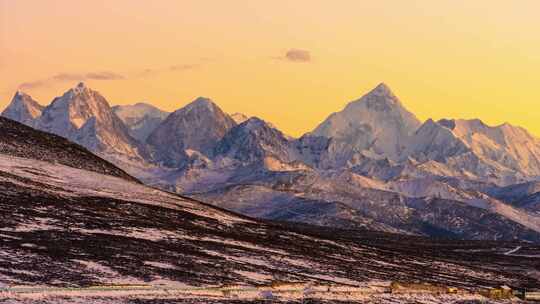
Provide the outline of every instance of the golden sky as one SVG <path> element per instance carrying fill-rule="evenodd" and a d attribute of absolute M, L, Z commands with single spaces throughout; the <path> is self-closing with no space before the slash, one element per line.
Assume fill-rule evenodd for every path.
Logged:
<path fill-rule="evenodd" d="M 429 118 L 480 118 L 491 125 L 507 122 L 525 127 L 540 136 L 540 0 L 499 1 L 495 0 L 335 0 L 274 0 L 270 1 L 242 0 L 0 0 L 0 110 L 6 106 L 17 88 L 21 88 L 44 105 L 82 79 L 105 96 L 111 104 L 126 104 L 147 101 L 165 110 L 174 111 L 199 96 L 210 97 L 227 112 L 241 112 L 268 120 L 287 133 L 295 136 L 311 130 L 332 112 L 341 110 L 347 102 L 359 97 L 380 82 L 386 82 L 401 99 L 407 108 L 423 120 Z"/>

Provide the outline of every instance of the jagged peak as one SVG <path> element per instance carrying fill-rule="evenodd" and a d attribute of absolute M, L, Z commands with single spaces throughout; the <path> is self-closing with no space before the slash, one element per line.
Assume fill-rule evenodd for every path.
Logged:
<path fill-rule="evenodd" d="M 495 127 L 506 131 L 513 130 L 511 131 L 519 130 L 519 132 L 523 132 L 524 133 L 528 136 L 537 139 L 535 140 L 540 140 L 539 138 L 533 135 L 525 128 L 520 126 L 514 125 L 510 123 L 506 122 L 505 122 Z"/>
<path fill-rule="evenodd" d="M 396 97 L 391 89 L 386 83 L 383 82 L 379 84 L 373 89 L 364 96 L 368 96 L 385 97 L 385 99 L 399 103 L 399 101 L 397 97 Z"/>
<path fill-rule="evenodd" d="M 265 127 L 269 127 L 269 125 L 263 120 L 257 117 L 251 117 L 241 124 L 242 125 L 243 125 L 247 128 L 251 129 L 254 128 Z"/>
<path fill-rule="evenodd" d="M 482 133 L 489 136 L 501 136 L 496 134 L 504 134 L 504 136 L 524 136 L 523 138 L 538 140 L 535 136 L 531 134 L 528 130 L 522 127 L 511 124 L 507 122 L 497 125 L 490 125 L 477 118 L 471 119 L 440 119 L 437 123 L 449 129 L 459 136 L 463 136 L 466 134 Z"/>
<path fill-rule="evenodd" d="M 27 96 L 29 95 L 19 89 L 15 92 L 14 98 L 18 97 Z"/>
<path fill-rule="evenodd" d="M 210 98 L 204 97 L 199 97 L 189 104 L 195 107 L 217 107 L 217 106 Z"/>
<path fill-rule="evenodd" d="M 254 116 L 241 123 L 236 126 L 232 129 L 239 133 L 246 134 L 264 132 L 277 132 L 282 134 L 280 130 L 275 129 L 271 124 L 257 117 Z"/>
<path fill-rule="evenodd" d="M 426 136 L 427 134 L 436 133 L 442 132 L 448 134 L 452 134 L 454 127 L 454 122 L 451 120 L 447 120 L 443 119 L 436 121 L 432 118 L 428 118 L 415 132 L 416 135 Z"/>
<path fill-rule="evenodd" d="M 58 97 L 55 98 L 52 103 L 53 104 L 57 102 L 62 101 L 70 100 L 74 97 L 77 96 L 82 95 L 85 93 L 96 93 L 98 92 L 92 90 L 88 87 L 82 82 L 81 82 L 76 85 L 76 86 L 71 88 L 65 92 L 62 96 Z"/>
<path fill-rule="evenodd" d="M 74 94 L 80 94 L 87 91 L 90 91 L 90 88 L 83 82 L 79 82 L 75 87 L 71 88 L 68 92 Z"/>
<path fill-rule="evenodd" d="M 453 119 L 439 119 L 441 120 L 437 121 L 438 124 L 443 126 L 451 130 L 453 130 L 456 126 L 456 121 Z"/>
<path fill-rule="evenodd" d="M 382 95 L 393 95 L 393 93 L 391 89 L 386 83 L 382 82 L 378 84 L 371 92 L 376 93 Z"/>
<path fill-rule="evenodd" d="M 57 111 L 62 108 L 64 112 L 69 108 L 74 107 L 85 112 L 91 111 L 92 115 L 97 115 L 98 112 L 107 112 L 112 109 L 106 98 L 97 91 L 92 90 L 86 86 L 82 81 L 78 85 L 68 90 L 61 96 L 54 98 L 50 105 L 45 108 L 44 113 L 48 113 L 52 110 Z M 83 111 L 81 107 L 85 109 Z"/>
<path fill-rule="evenodd" d="M 242 113 L 238 113 L 238 112 L 230 115 L 233 120 L 238 124 L 240 124 L 248 120 L 249 118 L 249 117 Z"/>
<path fill-rule="evenodd" d="M 485 127 L 489 128 L 492 126 L 489 126 L 486 124 L 481 120 L 477 118 L 472 118 L 474 119 L 457 119 L 456 122 L 457 124 L 461 124 L 472 125 L 472 126 L 485 128 Z"/>
<path fill-rule="evenodd" d="M 439 123 L 440 122 L 436 122 L 431 118 L 430 118 L 426 120 L 417 131 L 424 128 L 433 128 L 437 126 L 445 126 Z"/>
<path fill-rule="evenodd" d="M 392 111 L 392 109 L 404 109 L 403 105 L 399 99 L 392 91 L 388 85 L 384 83 L 380 83 L 374 88 L 366 94 L 359 99 L 351 102 L 347 105 L 346 109 L 361 107 L 363 108 L 364 106 L 369 109 L 380 111 Z"/>
<path fill-rule="evenodd" d="M 20 104 L 24 104 L 32 106 L 39 108 L 43 107 L 28 94 L 20 90 L 17 90 L 13 97 L 11 102 L 10 105 Z"/>
<path fill-rule="evenodd" d="M 466 128 L 471 127 L 475 128 L 496 129 L 506 129 L 504 128 L 513 129 L 522 129 L 521 127 L 513 125 L 507 122 L 497 125 L 489 125 L 480 119 L 476 118 L 470 119 L 441 119 L 437 122 L 440 124 L 451 129 L 455 129 L 457 127 L 464 127 Z"/>
<path fill-rule="evenodd" d="M 194 110 L 197 111 L 207 111 L 212 113 L 217 109 L 221 110 L 210 98 L 204 97 L 199 97 L 194 100 L 185 106 L 175 111 L 174 113 L 184 113 L 189 112 Z"/>
<path fill-rule="evenodd" d="M 243 130 L 242 132 L 250 133 L 251 132 L 259 132 L 260 130 L 264 130 L 263 132 L 269 131 L 278 133 L 282 136 L 289 139 L 290 137 L 281 131 L 275 126 L 270 122 L 264 120 L 255 116 L 252 116 L 236 126 L 236 128 L 239 128 Z"/>
<path fill-rule="evenodd" d="M 11 101 L 5 109 L 1 113 L 1 115 L 10 119 L 15 120 L 24 124 L 28 125 L 32 125 L 35 119 L 42 114 L 43 107 L 29 95 L 19 90 L 14 94 L 14 95 Z"/>
<path fill-rule="evenodd" d="M 15 92 L 15 93 L 12 99 L 13 101 L 18 100 L 32 100 L 33 102 L 33 98 L 30 95 L 23 91 L 19 89 Z"/>

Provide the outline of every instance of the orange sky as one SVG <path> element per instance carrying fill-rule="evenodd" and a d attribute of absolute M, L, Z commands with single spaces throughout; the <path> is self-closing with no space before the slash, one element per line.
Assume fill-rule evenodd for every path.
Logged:
<path fill-rule="evenodd" d="M 272 122 L 285 132 L 295 135 L 311 130 L 330 113 L 341 109 L 349 101 L 357 98 L 382 81 L 390 85 L 406 106 L 420 118 L 480 118 L 491 124 L 507 122 L 525 127 L 540 136 L 540 0 L 499 1 L 495 0 L 369 0 L 280 0 L 264 1 L 242 0 L 158 0 L 0 0 L 0 110 L 5 107 L 19 86 L 44 105 L 83 78 L 92 87 L 103 93 L 112 104 L 128 104 L 145 100 L 166 110 L 175 110 L 198 96 L 211 97 L 226 111 L 255 115 Z M 295 50 L 288 59 L 285 55 L 290 50 Z"/>

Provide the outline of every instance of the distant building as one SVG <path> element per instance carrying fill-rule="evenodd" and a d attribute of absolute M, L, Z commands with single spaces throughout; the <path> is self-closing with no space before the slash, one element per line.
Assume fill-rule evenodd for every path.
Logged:
<path fill-rule="evenodd" d="M 514 297 L 513 292 L 511 288 L 505 285 L 502 286 L 498 288 L 491 288 L 480 292 L 482 295 L 488 298 L 495 300 L 506 299 L 510 299 Z"/>
<path fill-rule="evenodd" d="M 523 295 L 523 299 L 526 300 L 540 301 L 540 291 L 525 291 Z"/>

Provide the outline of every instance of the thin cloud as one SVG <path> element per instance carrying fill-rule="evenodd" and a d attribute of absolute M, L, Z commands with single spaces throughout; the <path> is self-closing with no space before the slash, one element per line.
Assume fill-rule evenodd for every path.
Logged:
<path fill-rule="evenodd" d="M 174 65 L 169 68 L 172 71 L 178 71 L 189 70 L 194 69 L 199 67 L 199 65 L 197 64 L 183 64 L 179 65 Z"/>
<path fill-rule="evenodd" d="M 312 61 L 311 52 L 307 50 L 299 49 L 290 49 L 286 51 L 282 55 L 278 56 L 274 56 L 270 57 L 271 59 L 280 61 L 284 61 L 300 63 L 308 63 Z"/>
<path fill-rule="evenodd" d="M 22 83 L 19 85 L 19 89 L 24 89 L 22 90 L 31 89 L 47 86 L 47 82 L 46 81 L 38 80 L 37 81 L 27 82 Z"/>
<path fill-rule="evenodd" d="M 136 74 L 139 77 L 153 77 L 158 75 L 162 73 L 173 72 L 179 72 L 196 69 L 200 67 L 200 64 L 179 64 L 175 65 L 172 65 L 168 67 L 164 68 L 148 68 L 143 70 Z"/>
<path fill-rule="evenodd" d="M 61 73 L 53 76 L 48 80 L 51 82 L 57 81 L 60 82 L 81 81 L 85 79 L 84 75 L 78 74 L 65 73 Z"/>
<path fill-rule="evenodd" d="M 106 81 L 113 81 L 127 79 L 124 75 L 110 71 L 96 71 L 98 72 L 78 73 L 59 73 L 45 79 L 21 83 L 18 88 L 23 90 L 27 90 L 51 86 L 58 83 L 67 82 L 74 82 L 91 80 Z M 153 69 L 149 68 L 143 70 L 133 75 L 135 77 L 151 77 L 164 72 L 176 72 L 190 70 L 200 67 L 200 64 L 180 64 L 176 65 L 172 65 L 166 68 Z"/>
<path fill-rule="evenodd" d="M 116 73 L 108 71 L 102 71 L 98 72 L 91 72 L 82 74 L 74 73 L 59 73 L 52 76 L 46 79 L 38 80 L 30 82 L 25 82 L 19 85 L 19 89 L 33 89 L 37 88 L 50 86 L 56 83 L 65 82 L 79 81 L 94 80 L 120 80 L 126 78 L 122 75 Z"/>
<path fill-rule="evenodd" d="M 289 49 L 286 53 L 284 58 L 289 61 L 296 62 L 309 62 L 312 60 L 310 51 L 306 50 L 298 49 Z"/>
<path fill-rule="evenodd" d="M 126 79 L 123 75 L 108 71 L 102 71 L 100 72 L 92 72 L 84 74 L 62 73 L 54 75 L 52 79 L 60 81 L 73 81 L 96 80 L 115 80 Z"/>
<path fill-rule="evenodd" d="M 125 79 L 125 77 L 124 76 L 113 72 L 104 71 L 102 72 L 94 72 L 85 74 L 86 78 L 86 79 L 93 80 L 118 80 Z"/>
<path fill-rule="evenodd" d="M 153 75 L 158 73 L 158 71 L 153 69 L 147 68 L 135 74 L 135 77 L 141 77 L 143 78 L 153 76 Z"/>

